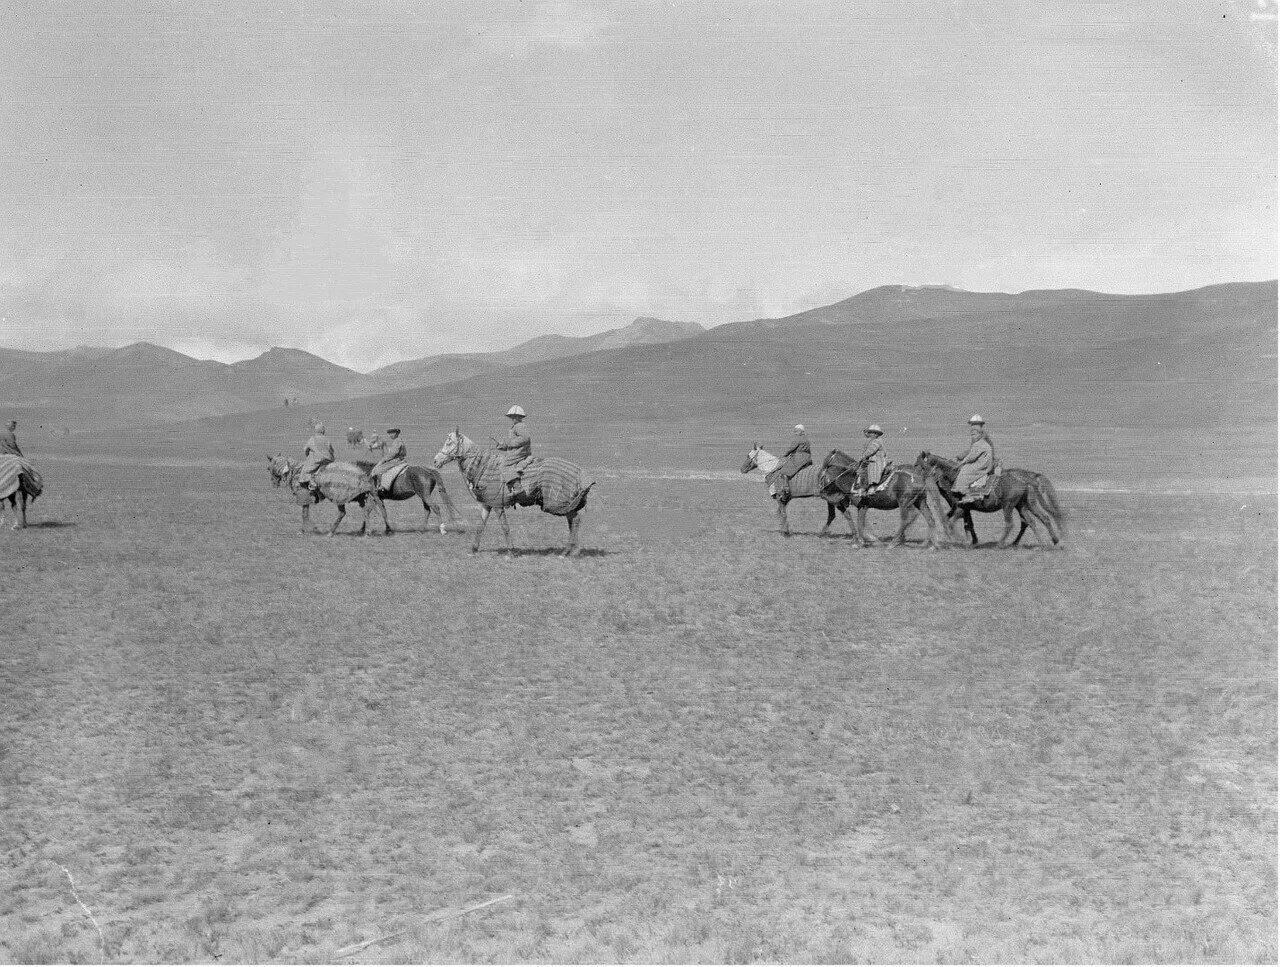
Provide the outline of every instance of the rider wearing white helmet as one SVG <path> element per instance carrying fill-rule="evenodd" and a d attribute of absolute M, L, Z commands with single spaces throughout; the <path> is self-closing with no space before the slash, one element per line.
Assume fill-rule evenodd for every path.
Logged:
<path fill-rule="evenodd" d="M 504 451 L 503 474 L 504 483 L 513 492 L 519 480 L 521 465 L 532 456 L 532 441 L 528 431 L 523 424 L 526 414 L 520 405 L 512 405 L 505 415 L 513 422 L 505 440 L 497 442 L 497 449 Z"/>
<path fill-rule="evenodd" d="M 887 455 L 882 442 L 883 431 L 878 424 L 871 424 L 863 431 L 866 441 L 859 463 L 857 486 L 859 493 L 864 494 L 881 482 L 888 463 Z"/>
<path fill-rule="evenodd" d="M 961 506 L 970 506 L 981 501 L 982 493 L 995 466 L 996 460 L 993 441 L 985 429 L 985 421 L 981 415 L 974 414 L 969 421 L 971 443 L 967 452 L 957 458 L 961 464 L 951 491 L 959 496 Z"/>

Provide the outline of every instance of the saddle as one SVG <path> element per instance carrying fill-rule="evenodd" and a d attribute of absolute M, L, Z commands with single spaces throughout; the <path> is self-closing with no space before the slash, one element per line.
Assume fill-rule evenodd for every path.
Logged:
<path fill-rule="evenodd" d="M 503 483 L 508 496 L 515 502 L 522 499 L 531 501 L 536 495 L 530 493 L 526 481 L 530 471 L 542 463 L 543 458 L 530 456 L 513 466 L 503 468 Z"/>
<path fill-rule="evenodd" d="M 384 496 L 392 489 L 398 477 L 408 469 L 408 463 L 402 463 L 386 470 L 381 473 L 378 483 L 380 494 Z"/>
<path fill-rule="evenodd" d="M 886 463 L 880 479 L 874 483 L 868 482 L 868 486 L 865 491 L 865 495 L 870 495 L 882 491 L 888 482 L 895 468 L 893 461 L 889 459 Z"/>

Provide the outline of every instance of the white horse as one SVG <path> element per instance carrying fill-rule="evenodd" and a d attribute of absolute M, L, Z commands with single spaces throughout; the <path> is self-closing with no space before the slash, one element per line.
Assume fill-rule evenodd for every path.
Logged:
<path fill-rule="evenodd" d="M 771 496 L 776 502 L 777 513 L 785 536 L 791 536 L 786 513 L 786 505 L 791 499 L 817 497 L 827 502 L 828 517 L 818 536 L 826 536 L 838 510 L 844 517 L 849 527 L 851 536 L 860 537 L 855 523 L 849 512 L 850 500 L 847 490 L 842 490 L 822 468 L 812 464 L 800 470 L 790 481 L 787 493 L 783 494 L 779 486 L 780 481 L 770 481 L 769 477 L 781 467 L 782 460 L 755 443 L 740 470 L 744 474 L 756 470 L 762 471 Z"/>
<path fill-rule="evenodd" d="M 593 483 L 582 484 L 582 470 L 572 463 L 555 457 L 539 458 L 526 475 L 526 485 L 513 493 L 506 485 L 503 453 L 495 448 L 479 448 L 458 429 L 448 435 L 432 464 L 437 470 L 456 460 L 472 494 L 481 506 L 481 521 L 474 538 L 472 553 L 477 552 L 491 513 L 496 511 L 504 536 L 508 555 L 512 551 L 509 525 L 506 518 L 506 508 L 516 506 L 537 506 L 545 512 L 566 518 L 569 528 L 569 543 L 565 553 L 568 557 L 580 554 L 578 538 L 582 512 Z"/>

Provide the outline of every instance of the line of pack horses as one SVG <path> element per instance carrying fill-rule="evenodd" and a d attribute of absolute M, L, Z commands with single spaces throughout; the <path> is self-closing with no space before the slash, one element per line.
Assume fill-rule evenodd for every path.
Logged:
<path fill-rule="evenodd" d="M 791 536 L 785 507 L 796 498 L 819 498 L 827 502 L 828 517 L 819 535 L 826 536 L 838 510 L 844 516 L 854 540 L 864 547 L 876 542 L 866 534 L 866 510 L 899 510 L 900 523 L 891 543 L 902 546 L 907 530 L 919 515 L 924 517 L 928 529 L 927 546 L 934 550 L 941 546 L 938 531 L 943 530 L 947 539 L 962 540 L 952 529 L 960 518 L 972 544 L 979 543 L 971 512 L 1004 513 L 1005 529 L 998 543 L 1001 548 L 1018 544 L 1029 527 L 1043 543 L 1038 527 L 1043 526 L 1054 547 L 1065 538 L 1066 517 L 1050 480 L 1042 473 L 1018 468 L 1003 469 L 993 477 L 981 499 L 961 505 L 952 491 L 961 463 L 923 450 L 913 465 L 890 465 L 880 484 L 865 494 L 855 489 L 859 460 L 838 449 L 830 452 L 821 464 L 804 467 L 780 493 L 773 476 L 783 461 L 755 444 L 741 467 L 742 474 L 761 469 L 774 499 L 783 534 Z M 1021 524 L 1011 541 L 1016 519 Z M 856 520 L 849 513 L 850 507 L 857 508 Z"/>
<path fill-rule="evenodd" d="M 424 529 L 430 529 L 432 513 L 437 514 L 439 533 L 467 529 L 444 485 L 441 470 L 455 460 L 482 513 L 471 550 L 476 553 L 491 515 L 496 515 L 504 534 L 508 554 L 513 551 L 506 511 L 513 506 L 535 506 L 550 514 L 567 519 L 570 539 L 564 552 L 568 557 L 580 554 L 579 532 L 589 492 L 594 485 L 574 463 L 557 458 L 535 458 L 527 472 L 528 482 L 514 491 L 506 485 L 503 454 L 494 448 L 479 447 L 458 429 L 450 433 L 429 467 L 410 465 L 384 490 L 371 474 L 374 464 L 368 461 L 336 462 L 320 468 L 309 487 L 299 480 L 300 464 L 278 454 L 267 458 L 273 487 L 287 486 L 302 507 L 302 530 L 310 531 L 309 516 L 311 506 L 326 500 L 336 504 L 339 514 L 327 534 L 332 537 L 345 517 L 347 503 L 354 503 L 365 511 L 359 534 L 373 534 L 368 526 L 370 515 L 376 513 L 382 521 L 384 536 L 393 533 L 383 501 L 420 499 L 424 513 Z M 551 480 L 555 486 L 539 486 L 542 480 Z"/>

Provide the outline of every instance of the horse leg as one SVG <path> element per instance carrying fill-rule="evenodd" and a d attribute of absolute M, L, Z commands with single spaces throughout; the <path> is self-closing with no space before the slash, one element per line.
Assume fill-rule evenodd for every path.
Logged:
<path fill-rule="evenodd" d="M 970 538 L 971 544 L 975 546 L 979 543 L 971 511 L 967 508 L 961 508 L 963 513 L 964 527 Z"/>
<path fill-rule="evenodd" d="M 477 553 L 479 549 L 482 535 L 488 522 L 493 509 L 485 505 L 481 505 L 481 519 L 473 542 L 472 553 Z"/>
<path fill-rule="evenodd" d="M 1045 544 L 1044 538 L 1040 534 L 1040 526 L 1043 526 L 1053 544 L 1058 544 L 1058 538 L 1053 528 L 1051 516 L 1039 503 L 1035 497 L 1028 499 L 1023 512 L 1025 524 L 1029 524 L 1039 544 Z"/>
<path fill-rule="evenodd" d="M 840 510 L 849 528 L 851 537 L 857 537 L 857 529 L 853 518 L 849 511 L 849 504 L 847 500 L 841 501 Z"/>
<path fill-rule="evenodd" d="M 337 504 L 338 512 L 338 516 L 334 522 L 328 534 L 329 537 L 333 537 L 338 529 L 339 525 L 344 518 L 346 513 L 345 508 L 345 504 L 339 503 L 341 504 Z"/>
<path fill-rule="evenodd" d="M 893 546 L 905 546 L 905 536 L 908 529 L 918 515 L 916 504 L 910 502 L 906 502 L 899 505 L 900 517 L 900 526 L 892 542 Z"/>
<path fill-rule="evenodd" d="M 997 543 L 997 546 L 1003 548 L 1009 546 L 1009 537 L 1013 530 L 1014 506 L 1010 504 L 1006 504 L 1002 509 L 1005 523 L 1005 529 Z"/>
<path fill-rule="evenodd" d="M 26 511 L 27 496 L 25 490 L 20 489 L 16 494 L 11 495 L 11 499 L 17 498 L 14 505 L 17 515 L 17 519 L 12 527 L 16 531 L 27 528 Z"/>
<path fill-rule="evenodd" d="M 310 503 L 302 505 L 302 532 L 305 533 L 309 532 L 309 519 Z"/>
<path fill-rule="evenodd" d="M 925 519 L 927 530 L 927 547 L 931 550 L 940 550 L 940 545 L 937 538 L 937 521 L 926 492 L 920 499 L 919 512 Z"/>
<path fill-rule="evenodd" d="M 787 501 L 781 498 L 774 498 L 777 502 L 777 512 L 781 525 L 783 536 L 790 537 L 789 526 L 786 513 L 786 505 Z"/>
<path fill-rule="evenodd" d="M 835 518 L 835 505 L 829 500 L 827 500 L 827 519 L 819 533 L 818 537 L 826 537 Z"/>
<path fill-rule="evenodd" d="M 860 503 L 857 510 L 857 533 L 856 538 L 859 544 L 863 547 L 869 547 L 878 542 L 868 538 L 866 532 L 866 516 L 868 508 L 866 504 Z"/>
<path fill-rule="evenodd" d="M 506 545 L 506 554 L 511 555 L 513 551 L 511 540 L 509 523 L 505 514 L 505 508 L 499 508 L 498 511 L 499 522 L 502 528 Z"/>
<path fill-rule="evenodd" d="M 566 556 L 573 557 L 580 556 L 581 550 L 578 541 L 578 536 L 581 520 L 581 511 L 568 514 L 567 518 L 570 531 L 569 546 L 566 552 Z"/>
<path fill-rule="evenodd" d="M 373 507 L 378 511 L 384 526 L 384 536 L 389 536 L 394 533 L 389 523 L 389 519 L 385 503 L 380 497 L 374 495 L 372 498 Z"/>

